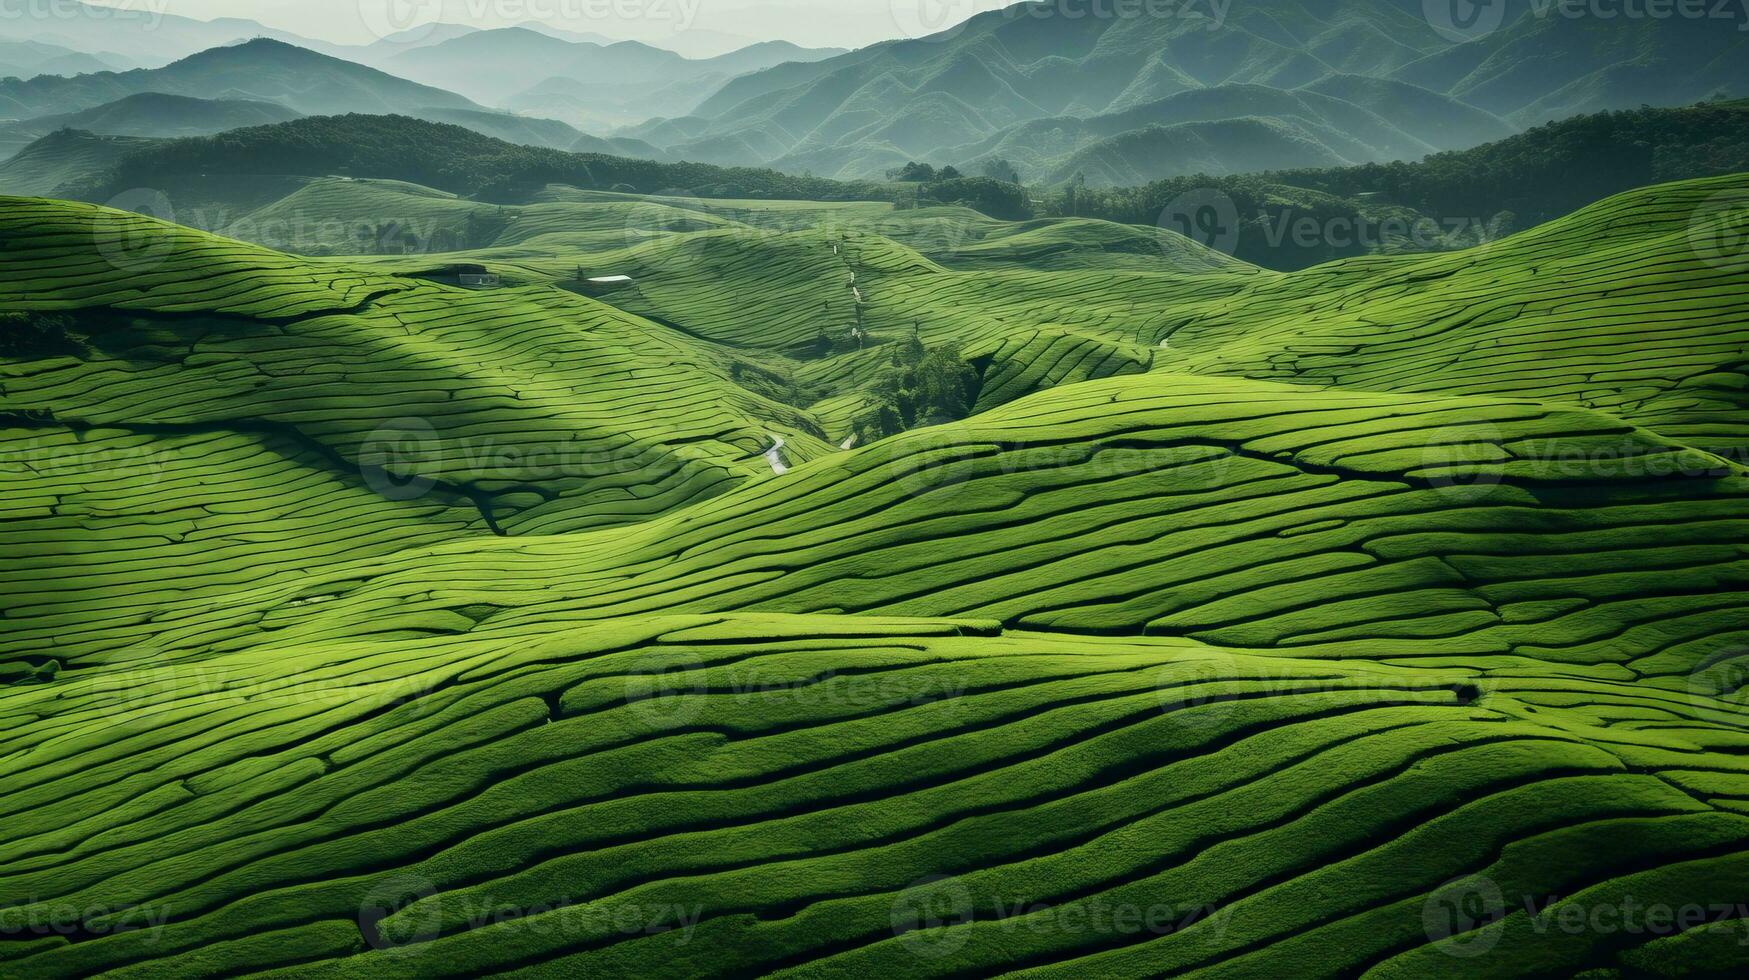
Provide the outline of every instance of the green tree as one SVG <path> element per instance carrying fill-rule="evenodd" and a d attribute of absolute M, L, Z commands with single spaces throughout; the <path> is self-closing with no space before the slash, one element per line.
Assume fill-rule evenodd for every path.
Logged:
<path fill-rule="evenodd" d="M 887 175 L 890 179 L 901 182 L 927 182 L 935 179 L 936 175 L 935 169 L 929 164 L 912 161 L 896 169 L 887 171 Z"/>
<path fill-rule="evenodd" d="M 985 162 L 982 168 L 982 175 L 995 180 L 1015 184 L 1020 184 L 1020 176 L 1017 169 L 1007 160 L 1003 158 L 997 158 Z"/>

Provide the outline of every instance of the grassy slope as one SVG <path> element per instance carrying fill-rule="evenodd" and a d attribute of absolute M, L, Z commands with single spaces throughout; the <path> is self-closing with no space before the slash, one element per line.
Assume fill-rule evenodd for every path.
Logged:
<path fill-rule="evenodd" d="M 85 132 L 61 132 L 50 134 L 19 149 L 18 153 L 0 163 L 0 184 L 9 194 L 28 195 L 49 195 L 65 186 L 111 166 L 130 153 L 154 145 L 156 141 L 148 138 L 96 135 Z"/>
<path fill-rule="evenodd" d="M 390 479 L 413 467 L 435 482 L 445 502 L 440 529 L 541 533 L 627 523 L 714 493 L 761 473 L 756 453 L 773 432 L 784 434 L 797 461 L 824 450 L 799 413 L 727 384 L 707 349 L 584 298 L 546 289 L 524 295 L 477 293 L 395 276 L 361 274 L 92 208 L 13 201 L 6 210 L 10 265 L 19 273 L 3 287 L 8 308 L 77 311 L 93 353 L 6 364 L 4 410 L 53 415 L 9 431 L 11 451 L 23 459 L 55 457 L 54 441 L 89 426 L 120 442 L 157 434 L 134 481 L 24 481 L 36 492 L 18 503 L 19 531 L 44 541 L 94 528 L 130 555 L 97 575 L 45 559 L 8 566 L 8 615 L 102 630 L 101 597 L 132 589 L 162 597 L 161 564 L 178 561 L 215 589 L 259 579 L 261 560 L 292 527 L 275 523 L 272 508 L 238 508 L 254 480 L 306 479 L 335 484 L 333 509 L 312 505 L 299 513 L 326 532 L 278 577 L 294 581 L 319 562 L 380 551 L 352 522 L 384 521 L 387 535 L 432 507 L 375 509 L 365 481 Z M 165 479 L 199 481 L 172 511 L 141 522 L 124 516 Z M 232 473 L 229 457 L 246 446 L 269 458 L 260 474 Z M 195 603 L 211 593 L 205 588 L 176 596 Z M 63 633 L 57 644 L 72 650 L 83 643 Z M 187 530 L 165 538 L 162 523 Z"/>
<path fill-rule="evenodd" d="M 88 941 L 9 945 L 9 975 L 220 975 L 287 965 L 286 976 L 458 976 L 518 968 L 533 976 L 791 971 L 823 976 L 1015 969 L 1110 977 L 1199 966 L 1234 975 L 1341 973 L 1376 964 L 1383 974 L 1613 961 L 1617 939 L 1539 932 L 1521 908 L 1487 931 L 1498 951 L 1477 961 L 1447 957 L 1424 945 L 1423 898 L 1457 875 L 1483 873 L 1508 891 L 1728 902 L 1746 867 L 1741 715 L 1726 702 L 1665 696 L 1610 677 L 1531 665 L 1503 671 L 1301 662 L 1185 642 L 990 635 L 988 624 L 874 619 L 670 616 L 558 633 L 301 647 L 220 657 L 194 673 L 153 668 L 17 692 L 13 703 L 41 717 L 4 735 L 14 772 L 5 793 L 5 902 L 131 905 L 82 923 Z M 1132 906 L 1153 925 L 1113 928 L 1112 909 Z M 118 924 L 157 926 L 98 936 Z"/>
<path fill-rule="evenodd" d="M 1749 416 L 1745 415 L 1744 379 L 1749 367 L 1749 296 L 1742 287 L 1749 265 L 1733 249 L 1748 221 L 1749 184 L 1740 175 L 1629 192 L 1490 246 L 1434 256 L 1348 260 L 1271 281 L 1220 305 L 1189 311 L 1170 328 L 1173 368 L 1393 391 L 1525 395 L 1600 408 L 1697 446 L 1749 459 Z"/>
<path fill-rule="evenodd" d="M 1208 973 L 1412 976 L 1741 967 L 1737 926 L 1668 937 L 1551 928 L 1521 900 L 1730 902 L 1749 867 L 1749 732 L 1741 687 L 1749 473 L 1710 452 L 1740 449 L 1743 262 L 1701 262 L 1692 230 L 1740 222 L 1745 177 L 1637 191 L 1480 252 L 1351 261 L 1285 276 L 1207 260 L 1188 271 L 1095 270 L 1111 230 L 1077 222 L 982 232 L 977 271 L 940 264 L 872 229 L 940 232 L 943 215 L 858 205 L 774 207 L 559 194 L 522 210 L 481 258 L 526 286 L 472 294 L 391 275 L 433 260 L 307 261 L 80 206 L 8 202 L 6 308 L 80 308 L 92 355 L 5 361 L 0 407 L 10 459 L 8 542 L 33 558 L 6 583 L 7 654 L 66 662 L 54 683 L 1 689 L 0 912 L 29 924 L 72 908 L 65 937 L 14 929 L 0 943 L 6 975 L 226 975 L 281 966 L 294 976 L 791 972 L 815 976 L 1032 970 L 1068 976 Z M 765 402 L 730 383 L 725 366 L 804 333 L 819 291 L 846 292 L 853 271 L 875 332 L 908 329 L 991 353 L 979 415 L 842 453 L 804 434 L 828 413 Z M 482 434 L 518 448 L 647 431 L 659 461 L 605 502 L 589 478 L 533 498 L 463 450 Z M 370 432 L 396 416 L 426 416 L 438 430 L 395 465 L 445 479 L 428 495 L 390 501 L 372 492 Z M 1463 897 L 1441 883 L 1480 872 L 1503 892 L 1502 918 L 1442 953 L 1427 917 Z M 637 259 L 641 303 L 678 330 L 540 284 Z M 855 380 L 879 350 L 793 363 L 799 373 Z M 800 466 L 775 480 L 755 455 L 766 431 L 784 432 Z M 482 526 L 476 493 L 498 500 L 507 539 Z M 1057 270 L 1028 269 L 1042 237 L 1059 237 Z M 1116 907 L 1156 910 L 1156 927 L 1111 925 Z M 658 475 L 704 474 L 665 497 Z M 63 456 L 76 439 L 102 466 Z"/>

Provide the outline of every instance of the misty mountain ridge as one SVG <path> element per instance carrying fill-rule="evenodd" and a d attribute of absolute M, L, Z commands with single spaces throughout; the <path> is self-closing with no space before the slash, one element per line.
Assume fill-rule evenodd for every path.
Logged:
<path fill-rule="evenodd" d="M 676 156 L 728 164 L 766 163 L 844 178 L 873 176 L 909 159 L 976 167 L 993 158 L 1008 159 L 1028 180 L 1057 181 L 1081 171 L 1090 182 L 1153 179 L 1188 165 L 1222 172 L 1270 168 L 1295 151 L 1332 164 L 1386 161 L 1472 145 L 1549 119 L 1640 104 L 1679 105 L 1749 88 L 1749 38 L 1736 19 L 1650 19 L 1618 31 L 1599 19 L 1564 16 L 1547 4 L 1516 3 L 1498 29 L 1462 44 L 1441 33 L 1417 5 L 1386 0 L 1273 0 L 1265 5 L 1187 6 L 1180 17 L 1100 17 L 1092 0 L 1066 0 L 1057 4 L 1023 4 L 984 14 L 930 38 L 889 42 L 810 64 L 788 64 L 733 79 L 684 118 L 656 119 L 620 132 L 665 146 Z M 1210 124 L 1252 120 L 1230 127 L 1211 140 Z"/>

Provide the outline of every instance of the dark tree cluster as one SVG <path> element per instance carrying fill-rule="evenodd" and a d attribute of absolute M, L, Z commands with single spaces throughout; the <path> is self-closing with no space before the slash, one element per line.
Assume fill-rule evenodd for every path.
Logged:
<path fill-rule="evenodd" d="M 107 177 L 105 189 L 167 185 L 171 179 L 193 174 L 349 176 L 402 180 L 496 203 L 519 203 L 551 182 L 592 189 L 657 193 L 683 191 L 709 197 L 756 197 L 803 200 L 892 200 L 893 188 L 880 182 L 845 182 L 762 169 L 687 163 L 666 163 L 511 144 L 461 127 L 402 116 L 352 115 L 304 118 L 286 123 L 240 129 L 211 136 L 171 140 L 128 155 Z"/>
<path fill-rule="evenodd" d="M 1155 224 L 1184 195 L 1219 193 L 1230 199 L 1237 217 L 1237 237 L 1215 235 L 1235 256 L 1269 268 L 1292 269 L 1344 256 L 1378 251 L 1406 233 L 1409 249 L 1465 244 L 1558 218 L 1610 195 L 1649 184 L 1749 171 L 1749 103 L 1741 101 L 1674 109 L 1645 108 L 1594 114 L 1548 123 L 1512 137 L 1469 149 L 1432 154 L 1424 160 L 1226 176 L 1193 175 L 1172 178 L 1137 187 L 1096 190 L 1072 183 L 1046 196 L 1045 211 L 1053 215 L 1092 217 L 1133 224 Z"/>
<path fill-rule="evenodd" d="M 977 397 L 982 378 L 975 366 L 963 358 L 956 343 L 927 349 L 917 334 L 913 333 L 903 341 L 890 344 L 888 362 L 874 379 L 871 389 L 879 401 L 878 406 L 855 421 L 855 427 L 862 442 L 872 441 L 914 428 L 968 418 Z"/>
<path fill-rule="evenodd" d="M 59 356 L 85 356 L 92 352 L 86 340 L 76 332 L 73 320 L 66 315 L 29 312 L 0 313 L 0 358 L 25 358 Z"/>

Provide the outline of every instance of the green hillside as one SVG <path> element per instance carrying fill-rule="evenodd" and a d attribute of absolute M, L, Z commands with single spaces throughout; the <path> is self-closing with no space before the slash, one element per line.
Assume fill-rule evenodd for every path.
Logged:
<path fill-rule="evenodd" d="M 150 187 L 197 200 L 243 178 L 352 176 L 406 181 L 499 203 L 521 202 L 554 182 L 592 189 L 661 193 L 682 189 L 714 196 L 758 195 L 782 199 L 880 198 L 892 194 L 887 186 L 794 176 L 769 170 L 652 161 L 518 145 L 456 125 L 405 117 L 351 114 L 300 119 L 287 123 L 234 130 L 208 137 L 168 141 L 127 156 L 106 170 L 91 170 L 77 197 L 101 201 L 125 188 Z"/>
<path fill-rule="evenodd" d="M 0 98 L 29 107 L 31 117 L 76 112 L 144 93 L 271 102 L 305 115 L 358 112 L 405 113 L 424 107 L 455 109 L 479 108 L 467 99 L 444 90 L 421 85 L 379 71 L 271 39 L 259 38 L 245 43 L 202 51 L 162 68 L 78 75 L 0 79 Z"/>
<path fill-rule="evenodd" d="M 78 112 L 0 124 L 0 159 L 43 137 L 66 128 L 108 136 L 173 137 L 208 135 L 231 129 L 289 121 L 298 117 L 299 113 L 273 103 L 238 100 L 212 100 L 147 92 Z"/>
<path fill-rule="evenodd" d="M 923 212 L 880 225 L 859 224 L 959 268 L 992 254 L 981 242 L 1026 229 L 977 214 L 1065 216 L 1080 229 L 1066 240 L 1032 236 L 1025 265 L 1080 266 L 1089 258 L 1144 268 L 1159 267 L 1172 205 L 1184 195 L 1226 194 L 1238 219 L 1236 240 L 1216 243 L 1248 263 L 1291 270 L 1358 254 L 1440 251 L 1471 245 L 1553 219 L 1621 190 L 1664 181 L 1737 172 L 1749 167 L 1749 116 L 1740 104 L 1716 103 L 1677 109 L 1645 109 L 1577 117 L 1467 150 L 1436 154 L 1421 162 L 1166 179 L 1125 188 L 1024 189 L 976 178 L 911 185 L 835 182 L 780 173 L 653 161 L 660 153 L 630 138 L 578 137 L 575 154 L 521 147 L 468 130 L 418 120 L 360 116 L 310 119 L 160 146 L 60 136 L 47 140 L 11 171 L 0 165 L 0 189 L 109 202 L 140 186 L 163 191 L 186 223 L 282 249 L 330 254 L 378 251 L 382 230 L 414 235 L 417 251 L 442 251 L 521 242 L 520 232 L 503 239 L 509 217 L 559 185 L 728 198 L 867 198 L 922 204 Z M 1258 119 L 1243 123 L 1189 123 L 1164 131 L 1125 132 L 1103 146 L 1157 133 L 1164 142 L 1140 158 L 1090 150 L 1080 167 L 1109 162 L 1114 171 L 1205 152 L 1217 158 L 1241 144 L 1227 135 L 1258 130 L 1283 138 L 1275 150 L 1302 164 L 1312 152 L 1302 139 Z M 532 143 L 563 143 L 575 132 L 561 123 L 476 112 L 431 113 Z M 285 196 L 332 174 L 367 183 L 354 196 L 326 185 L 318 202 Z M 434 184 L 444 192 L 414 190 L 415 201 L 371 190 L 370 179 Z M 768 223 L 775 212 L 756 205 L 727 215 Z M 789 230 L 811 226 L 807 210 L 790 210 Z M 472 199 L 431 210 L 430 198 L 458 194 Z M 556 212 L 529 226 L 553 230 Z M 578 226 L 601 229 L 596 211 Z M 1029 142 L 1048 148 L 1052 142 L 1036 131 Z M 1089 252 L 1093 237 L 1107 244 Z"/>
<path fill-rule="evenodd" d="M 1496 142 L 1431 156 L 1422 161 L 1230 175 L 1199 174 L 1117 189 L 1079 188 L 1070 199 L 1061 191 L 1047 197 L 1043 209 L 1131 224 L 1151 223 L 1171 216 L 1173 203 L 1188 194 L 1201 201 L 1225 194 L 1238 220 L 1237 237 L 1226 245 L 1237 257 L 1274 268 L 1292 269 L 1368 252 L 1425 252 L 1471 245 L 1558 218 L 1617 192 L 1668 181 L 1749 171 L 1749 106 L 1736 102 L 1600 113 L 1545 124 Z M 1304 242 L 1293 230 L 1308 225 L 1317 232 Z"/>
<path fill-rule="evenodd" d="M 167 144 L 124 163 L 123 175 L 223 158 L 299 181 L 233 223 L 347 257 L 298 256 L 92 204 L 0 199 L 0 698 L 0 974 L 10 977 L 845 976 L 1734 976 L 1749 965 L 1740 907 L 1749 861 L 1749 263 L 1749 173 L 1641 187 L 1484 246 L 1434 255 L 1370 255 L 1287 273 L 1261 269 L 1155 226 L 1066 217 L 1007 223 L 958 206 L 629 193 L 552 181 L 505 205 L 459 195 L 546 154 L 469 135 L 420 151 L 411 119 L 354 150 L 360 168 L 391 159 L 430 186 L 322 172 L 356 116 Z M 1345 64 L 1404 64 L 1414 53 L 1337 34 L 1317 46 Z"/>
<path fill-rule="evenodd" d="M 535 118 L 499 112 L 468 109 L 442 109 L 428 108 L 418 111 L 417 117 L 431 122 L 453 124 L 496 139 L 515 144 L 570 151 L 579 141 L 588 137 L 560 120 Z"/>
<path fill-rule="evenodd" d="M 106 172 L 130 154 L 157 145 L 155 140 L 137 137 L 105 136 L 74 130 L 62 130 L 37 139 L 0 163 L 0 188 L 9 194 L 72 196 L 88 185 L 92 175 Z"/>
<path fill-rule="evenodd" d="M 1254 84 L 1226 84 L 1187 90 L 1159 100 L 1096 116 L 1043 118 L 1005 129 L 979 142 L 938 152 L 937 157 L 974 173 L 993 160 L 1005 160 L 1021 168 L 1022 176 L 1046 184 L 1062 184 L 1079 172 L 1093 186 L 1129 186 L 1180 174 L 1227 174 L 1307 167 L 1315 162 L 1336 166 L 1390 159 L 1417 159 L 1441 149 L 1462 149 L 1507 136 L 1513 129 L 1498 118 L 1411 86 L 1356 76 L 1333 76 L 1295 92 Z"/>
<path fill-rule="evenodd" d="M 1735 962 L 1736 922 L 1639 944 L 1550 928 L 1561 906 L 1532 919 L 1515 896 L 1555 888 L 1572 904 L 1735 902 L 1748 820 L 1727 795 L 1742 784 L 1740 711 L 1725 701 L 1674 699 L 1599 673 L 1523 665 L 1495 676 L 1469 667 L 1303 662 L 1176 641 L 1058 639 L 965 622 L 671 615 L 491 644 L 483 638 L 281 648 L 273 660 L 230 654 L 203 664 L 231 688 L 221 695 L 166 667 L 130 671 L 130 690 L 81 679 L 12 695 L 36 720 L 9 735 L 18 768 L 4 799 L 13 814 L 8 899 L 41 884 L 76 901 L 99 897 L 131 907 L 79 925 L 78 942 L 50 936 L 7 965 L 18 976 L 83 975 L 107 968 L 188 976 L 274 969 L 297 976 L 706 973 L 911 974 L 1008 970 L 1123 976 L 1196 967 L 1226 973 L 1427 975 L 1513 963 L 1696 966 Z M 1429 945 L 1422 912 L 1480 892 L 1473 875 L 1515 899 L 1455 916 L 1446 946 Z M 85 729 L 119 720 L 139 730 L 130 751 L 78 750 Z M 103 814 L 82 827 L 45 820 L 47 799 Z"/>

